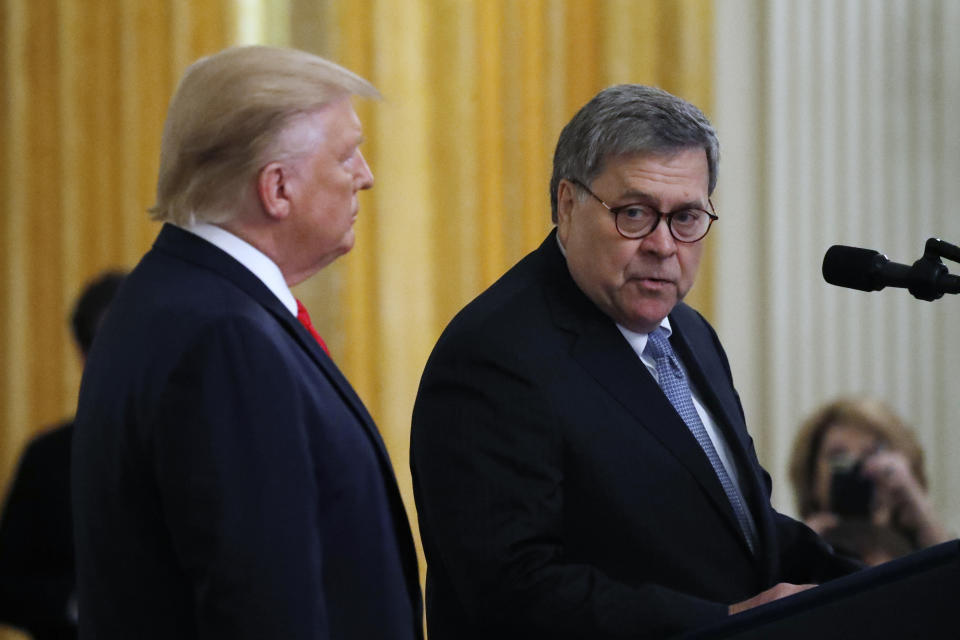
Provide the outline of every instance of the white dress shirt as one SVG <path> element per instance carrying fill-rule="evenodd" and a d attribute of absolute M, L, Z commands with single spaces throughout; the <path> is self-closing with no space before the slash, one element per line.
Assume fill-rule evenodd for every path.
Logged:
<path fill-rule="evenodd" d="M 277 297 L 293 316 L 297 317 L 297 304 L 296 299 L 287 285 L 280 269 L 270 258 L 253 246 L 230 232 L 216 225 L 205 223 L 195 223 L 181 228 L 210 242 L 234 258 L 255 275 Z"/>

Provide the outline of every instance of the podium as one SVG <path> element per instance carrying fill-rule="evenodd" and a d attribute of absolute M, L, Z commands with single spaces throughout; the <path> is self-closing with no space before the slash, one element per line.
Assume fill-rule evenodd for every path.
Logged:
<path fill-rule="evenodd" d="M 960 638 L 960 540 L 954 540 L 829 582 L 798 594 L 737 614 L 719 623 L 682 636 L 689 639 L 786 640 L 866 638 L 870 640 L 923 638 L 927 639 Z"/>

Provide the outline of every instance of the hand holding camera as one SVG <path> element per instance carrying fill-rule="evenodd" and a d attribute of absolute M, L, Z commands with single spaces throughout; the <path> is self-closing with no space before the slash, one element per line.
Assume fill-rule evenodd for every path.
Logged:
<path fill-rule="evenodd" d="M 865 519 L 881 526 L 892 526 L 910 534 L 917 546 L 924 547 L 946 540 L 948 536 L 936 519 L 932 505 L 925 491 L 911 471 L 909 462 L 904 454 L 895 450 L 879 449 L 860 459 L 841 459 L 833 462 L 830 491 L 830 510 L 839 517 Z"/>

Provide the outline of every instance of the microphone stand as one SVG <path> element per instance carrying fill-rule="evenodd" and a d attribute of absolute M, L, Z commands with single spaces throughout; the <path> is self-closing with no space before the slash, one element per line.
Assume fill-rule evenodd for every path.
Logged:
<path fill-rule="evenodd" d="M 922 300 L 931 301 L 938 299 L 945 293 L 955 294 L 960 292 L 960 278 L 950 275 L 941 258 L 960 263 L 960 248 L 936 238 L 929 238 L 926 242 L 923 256 L 913 263 L 910 274 L 910 285 L 907 290 L 915 297 Z"/>

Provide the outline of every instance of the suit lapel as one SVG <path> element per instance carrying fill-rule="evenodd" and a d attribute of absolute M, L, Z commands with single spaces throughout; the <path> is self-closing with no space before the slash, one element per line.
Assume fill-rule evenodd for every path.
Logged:
<path fill-rule="evenodd" d="M 364 405 L 332 360 L 326 355 L 313 337 L 258 277 L 228 254 L 214 245 L 199 237 L 175 226 L 166 224 L 154 244 L 157 249 L 218 273 L 241 289 L 269 312 L 300 345 L 308 354 L 354 414 L 373 443 L 382 462 L 393 476 L 392 466 L 381 437 Z"/>
<path fill-rule="evenodd" d="M 559 327 L 575 334 L 571 355 L 599 384 L 630 412 L 640 426 L 650 432 L 697 481 L 739 539 L 743 538 L 731 505 L 707 456 L 654 379 L 611 320 L 598 309 L 580 290 L 569 275 L 565 260 L 557 247 L 554 231 L 540 248 L 547 287 L 545 292 L 555 321 Z M 744 550 L 749 551 L 743 539 Z"/>
<path fill-rule="evenodd" d="M 707 358 L 703 356 L 714 351 L 713 345 L 706 344 L 692 335 L 698 333 L 689 327 L 682 314 L 674 313 L 670 316 L 673 331 L 671 342 L 675 350 L 687 369 L 693 383 L 722 430 L 731 447 L 743 453 L 749 446 L 748 437 L 740 415 L 737 400 L 728 393 L 720 394 L 714 381 L 726 379 L 725 373 L 713 357 Z"/>
<path fill-rule="evenodd" d="M 740 489 L 757 526 L 762 549 L 770 549 L 773 535 L 773 524 L 765 507 L 767 500 L 759 468 L 751 454 L 752 444 L 742 418 L 739 402 L 731 385 L 729 389 L 716 383 L 730 378 L 719 357 L 717 348 L 704 330 L 696 330 L 689 318 L 694 312 L 687 306 L 676 308 L 671 315 L 671 325 L 674 330 L 671 340 L 699 393 L 721 431 L 734 457 L 733 463 L 737 465 Z"/>
<path fill-rule="evenodd" d="M 592 330 L 581 334 L 574 345 L 573 356 L 595 380 L 623 405 L 636 419 L 639 424 L 656 437 L 675 459 L 691 473 L 739 536 L 740 531 L 734 514 L 717 476 L 705 453 L 653 378 L 614 325 L 610 323 L 611 332 Z"/>

